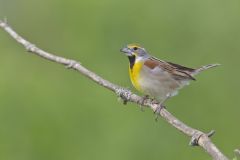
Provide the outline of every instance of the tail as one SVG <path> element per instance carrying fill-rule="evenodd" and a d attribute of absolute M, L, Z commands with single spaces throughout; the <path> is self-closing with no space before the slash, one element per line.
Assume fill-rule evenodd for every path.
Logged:
<path fill-rule="evenodd" d="M 196 69 L 193 73 L 192 75 L 196 75 L 201 72 L 208 69 L 222 65 L 220 64 L 209 64 L 207 65 L 201 66 L 201 67 Z"/>

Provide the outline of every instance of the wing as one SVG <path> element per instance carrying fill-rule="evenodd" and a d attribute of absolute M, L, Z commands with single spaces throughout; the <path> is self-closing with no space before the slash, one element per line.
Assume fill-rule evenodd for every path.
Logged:
<path fill-rule="evenodd" d="M 166 62 L 153 57 L 152 57 L 147 60 L 146 60 L 144 64 L 148 67 L 152 69 L 156 68 L 154 67 L 159 67 L 163 70 L 170 73 L 174 79 L 179 80 L 196 80 L 191 74 L 196 70 L 191 68 L 186 67 L 176 64 L 170 62 Z"/>

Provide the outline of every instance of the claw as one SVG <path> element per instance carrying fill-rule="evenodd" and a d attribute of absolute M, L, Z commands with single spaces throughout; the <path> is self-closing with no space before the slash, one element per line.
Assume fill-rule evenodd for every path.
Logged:
<path fill-rule="evenodd" d="M 147 99 L 149 99 L 149 95 L 145 95 L 141 98 L 143 99 L 139 102 L 141 111 L 145 111 L 143 109 L 144 104 Z"/>
<path fill-rule="evenodd" d="M 163 105 L 161 104 L 160 103 L 158 107 L 157 106 L 155 110 L 154 111 L 155 116 L 156 114 L 155 118 L 155 121 L 157 121 L 159 116 L 162 109 L 166 109 L 167 108 Z"/>
<path fill-rule="evenodd" d="M 162 109 L 166 109 L 167 108 L 163 105 L 166 100 L 168 100 L 171 96 L 171 94 L 167 94 L 165 98 L 166 99 L 164 99 L 159 103 L 157 103 L 158 105 L 154 111 L 154 114 L 156 114 L 155 121 L 157 121 L 158 117 L 159 116 Z"/>

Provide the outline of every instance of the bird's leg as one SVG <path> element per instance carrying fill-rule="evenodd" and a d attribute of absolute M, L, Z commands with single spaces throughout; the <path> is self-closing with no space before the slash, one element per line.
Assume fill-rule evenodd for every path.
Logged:
<path fill-rule="evenodd" d="M 149 99 L 149 95 L 144 95 L 142 98 L 142 99 L 139 104 L 140 104 L 140 107 L 141 111 L 145 111 L 143 109 L 144 104 L 147 99 Z"/>
<path fill-rule="evenodd" d="M 154 111 L 154 113 L 156 116 L 155 117 L 155 121 L 157 121 L 160 114 L 161 110 L 167 108 L 163 105 L 165 101 L 171 97 L 171 95 L 169 94 L 167 94 L 166 98 L 161 101 L 158 105 Z"/>

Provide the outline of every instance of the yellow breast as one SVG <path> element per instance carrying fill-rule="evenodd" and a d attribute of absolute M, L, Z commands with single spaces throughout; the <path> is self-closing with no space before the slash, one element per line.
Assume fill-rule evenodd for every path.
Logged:
<path fill-rule="evenodd" d="M 136 62 L 131 69 L 129 66 L 129 73 L 131 81 L 133 85 L 136 89 L 140 91 L 142 90 L 140 85 L 139 82 L 140 71 L 141 71 L 143 64 L 143 62 Z"/>

